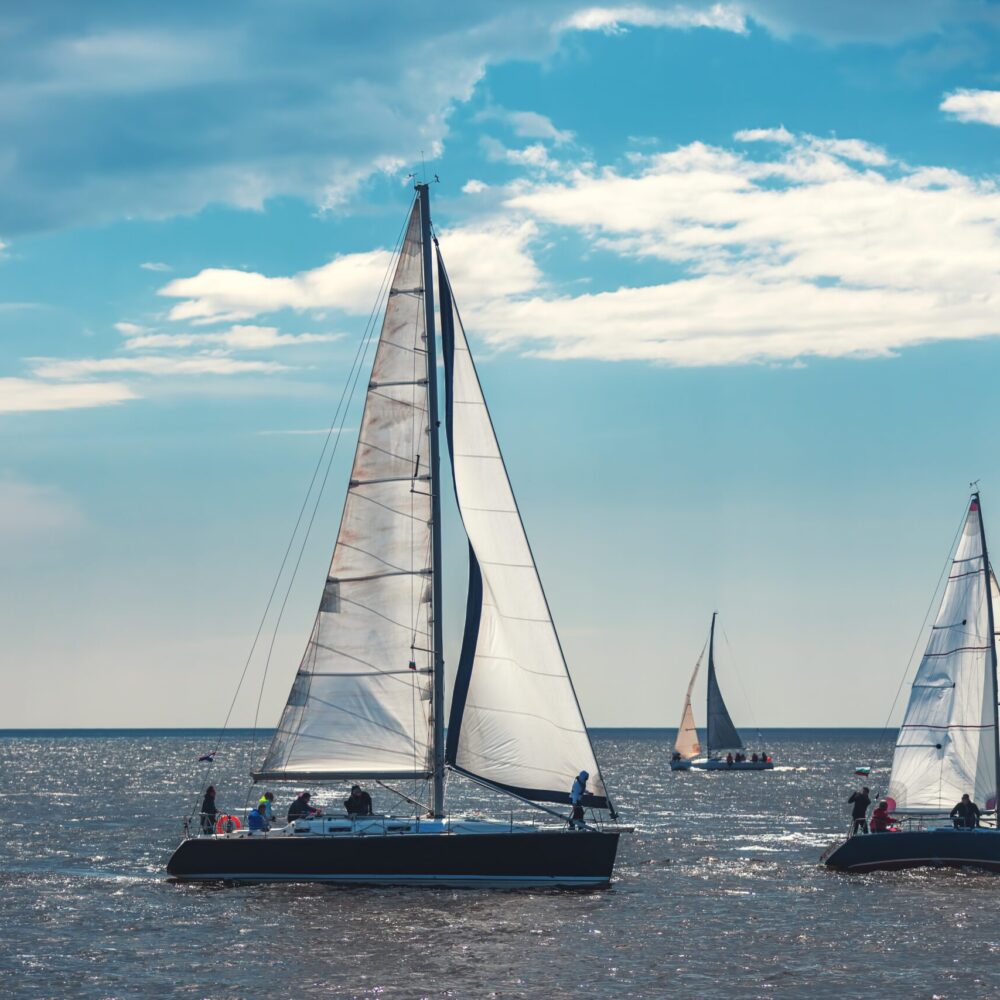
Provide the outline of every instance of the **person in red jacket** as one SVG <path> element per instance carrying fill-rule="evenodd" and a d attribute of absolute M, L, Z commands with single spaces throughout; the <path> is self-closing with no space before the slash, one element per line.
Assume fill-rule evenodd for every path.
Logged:
<path fill-rule="evenodd" d="M 886 801 L 880 801 L 870 817 L 869 825 L 872 833 L 876 833 L 889 832 L 894 829 L 894 824 L 898 822 L 897 818 L 890 815 Z"/>

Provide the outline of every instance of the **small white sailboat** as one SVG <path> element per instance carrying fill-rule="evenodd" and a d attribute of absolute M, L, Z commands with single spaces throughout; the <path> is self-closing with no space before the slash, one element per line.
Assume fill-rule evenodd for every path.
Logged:
<path fill-rule="evenodd" d="M 447 437 L 458 507 L 468 540 L 469 580 L 464 634 L 446 739 L 443 634 L 441 507 L 433 255 L 428 185 L 419 183 L 385 309 L 338 536 L 315 622 L 276 733 L 254 780 L 292 784 L 406 779 L 421 783 L 426 804 L 411 816 L 305 816 L 269 832 L 234 830 L 186 837 L 169 860 L 168 873 L 181 880 L 314 880 L 343 884 L 483 886 L 601 886 L 611 879 L 620 830 L 582 820 L 544 825 L 448 816 L 445 809 L 445 778 L 448 771 L 531 803 L 561 803 L 614 813 L 582 714 L 510 483 L 440 251 L 437 258 Z M 578 774 L 587 788 L 582 797 L 570 791 Z"/>
<path fill-rule="evenodd" d="M 695 723 L 691 699 L 702 658 L 697 661 L 686 692 L 684 706 L 670 764 L 672 770 L 679 771 L 695 769 L 717 771 L 760 771 L 773 769 L 773 762 L 763 751 L 759 754 L 752 754 L 750 759 L 743 759 L 744 743 L 729 714 L 717 680 L 714 657 L 714 641 L 717 613 L 713 613 L 708 646 L 706 745 L 703 753 Z M 727 757 L 718 756 L 721 751 L 727 751 Z"/>
<path fill-rule="evenodd" d="M 868 834 L 858 833 L 831 847 L 821 858 L 831 868 L 854 872 L 921 867 L 976 867 L 1000 871 L 1000 832 L 994 827 L 960 825 L 951 816 L 964 795 L 995 817 L 1000 759 L 995 611 L 1000 594 L 989 560 L 979 492 L 971 496 L 938 611 L 912 685 L 908 706 L 897 736 L 886 800 L 893 823 L 889 830 Z"/>

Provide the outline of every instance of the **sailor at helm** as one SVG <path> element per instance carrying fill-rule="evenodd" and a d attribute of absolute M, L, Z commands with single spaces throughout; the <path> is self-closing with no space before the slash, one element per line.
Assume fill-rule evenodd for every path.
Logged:
<path fill-rule="evenodd" d="M 583 769 L 575 779 L 570 794 L 572 813 L 570 819 L 570 826 L 576 828 L 582 828 L 584 824 L 584 814 L 583 801 L 586 794 L 586 788 L 590 773 Z"/>

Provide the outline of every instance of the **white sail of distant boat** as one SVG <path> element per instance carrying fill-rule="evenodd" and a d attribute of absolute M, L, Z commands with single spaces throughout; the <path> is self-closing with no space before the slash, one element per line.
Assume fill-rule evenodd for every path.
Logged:
<path fill-rule="evenodd" d="M 692 709 L 692 695 L 697 676 L 701 665 L 701 657 L 698 658 L 687 689 L 680 723 L 674 745 L 675 759 L 690 760 L 697 758 L 701 753 L 701 747 Z"/>
<path fill-rule="evenodd" d="M 974 800 L 993 809 L 996 800 L 998 771 L 996 662 L 997 656 L 993 609 L 998 596 L 997 582 L 988 565 L 978 493 L 970 503 L 926 649 L 913 681 L 909 702 L 897 738 L 889 787 L 897 811 L 911 813 L 947 813 L 964 794 L 970 794 Z"/>
<path fill-rule="evenodd" d="M 692 694 L 701 663 L 701 656 L 697 661 L 686 691 L 680 724 L 674 745 L 671 762 L 671 770 L 773 770 L 773 762 L 762 753 L 746 760 L 743 755 L 728 755 L 724 761 L 718 757 L 719 751 L 741 751 L 745 745 L 729 714 L 717 679 L 714 652 L 717 613 L 713 613 L 708 643 L 706 740 L 703 756 L 692 708 Z"/>

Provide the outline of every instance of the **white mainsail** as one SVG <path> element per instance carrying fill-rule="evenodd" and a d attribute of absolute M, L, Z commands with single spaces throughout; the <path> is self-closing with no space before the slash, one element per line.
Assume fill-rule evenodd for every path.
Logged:
<path fill-rule="evenodd" d="M 576 773 L 587 770 L 595 806 L 606 807 L 607 795 L 519 513 L 457 308 L 439 255 L 439 289 L 447 390 L 447 420 L 457 500 L 470 545 L 470 584 L 465 635 L 448 730 L 447 761 L 452 767 L 533 800 L 565 802 Z"/>
<path fill-rule="evenodd" d="M 989 587 L 995 601 L 998 590 L 986 563 L 979 497 L 972 497 L 926 650 L 914 679 L 909 703 L 897 738 L 888 790 L 899 812 L 948 812 L 966 792 L 982 806 L 997 796 L 997 714 L 995 683 L 995 638 L 991 633 L 993 622 Z"/>
<path fill-rule="evenodd" d="M 700 755 L 701 748 L 693 714 L 691 700 L 693 690 L 701 663 L 701 657 L 699 657 L 688 685 L 680 724 L 674 746 L 674 752 L 679 755 L 681 759 L 692 759 Z"/>
<path fill-rule="evenodd" d="M 432 643 L 430 621 L 432 570 L 427 370 L 419 203 L 414 204 L 392 284 L 365 404 L 348 492 L 322 601 L 287 704 L 258 778 L 280 779 L 426 777 L 433 771 L 431 744 Z"/>

